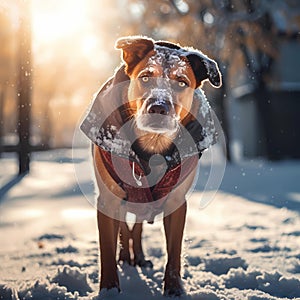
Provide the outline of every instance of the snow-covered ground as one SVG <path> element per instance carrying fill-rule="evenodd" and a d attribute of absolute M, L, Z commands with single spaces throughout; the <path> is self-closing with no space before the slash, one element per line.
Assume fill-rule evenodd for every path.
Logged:
<path fill-rule="evenodd" d="M 183 283 L 187 294 L 180 299 L 201 299 L 206 300 L 229 299 L 267 300 L 276 299 L 300 299 L 300 161 L 287 161 L 274 163 L 263 161 L 248 161 L 240 164 L 227 164 L 222 184 L 211 203 L 205 209 L 199 209 L 199 201 L 203 195 L 201 191 L 204 185 L 200 176 L 194 192 L 188 202 L 188 214 L 183 247 Z M 96 217 L 96 211 L 81 193 L 75 177 L 71 150 L 57 150 L 52 152 L 36 153 L 31 168 L 31 173 L 20 180 L 13 177 L 17 172 L 16 161 L 10 156 L 0 159 L 0 183 L 1 187 L 0 210 L 0 299 L 90 299 L 98 293 L 98 255 Z M 162 242 L 164 238 L 161 220 L 152 225 L 145 224 L 143 241 L 147 256 L 154 264 L 154 269 L 145 269 L 123 265 L 119 266 L 122 293 L 111 298 L 109 294 L 105 299 L 132 300 L 165 299 L 162 295 L 162 284 L 166 253 Z M 81 185 L 90 190 L 89 174 L 80 174 Z M 200 169 L 200 174 L 206 174 L 209 170 L 204 164 Z M 204 191 L 206 197 L 213 195 L 214 191 Z M 74 165 L 83 162 L 79 158 Z"/>

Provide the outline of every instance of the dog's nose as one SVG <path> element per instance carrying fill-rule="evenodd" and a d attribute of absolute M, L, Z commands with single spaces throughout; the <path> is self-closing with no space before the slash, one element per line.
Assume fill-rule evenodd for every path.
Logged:
<path fill-rule="evenodd" d="M 153 104 L 148 106 L 147 111 L 150 114 L 155 114 L 168 115 L 169 111 L 169 107 L 165 104 Z"/>

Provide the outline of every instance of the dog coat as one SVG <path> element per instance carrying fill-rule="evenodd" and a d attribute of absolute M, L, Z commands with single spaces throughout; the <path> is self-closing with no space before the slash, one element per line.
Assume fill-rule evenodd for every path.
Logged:
<path fill-rule="evenodd" d="M 146 203 L 155 201 L 164 198 L 192 172 L 197 165 L 199 156 L 195 155 L 184 159 L 182 162 L 175 165 L 168 165 L 166 171 L 162 177 L 155 185 L 151 186 L 148 183 L 146 174 L 142 166 L 134 161 L 126 159 L 122 157 L 113 155 L 113 154 L 99 147 L 100 152 L 104 163 L 111 176 L 125 191 L 127 195 L 126 200 L 127 201 L 135 203 Z M 115 165 L 120 170 L 122 170 L 123 180 L 118 174 L 115 169 Z"/>
<path fill-rule="evenodd" d="M 129 85 L 130 79 L 125 73 L 123 64 L 116 72 L 115 75 L 104 84 L 94 99 L 90 108 L 80 127 L 83 132 L 99 149 L 106 167 L 113 179 L 123 188 L 127 195 L 126 201 L 133 203 L 137 203 L 157 202 L 155 210 L 159 211 L 164 202 L 159 200 L 165 199 L 172 189 L 180 184 L 190 173 L 197 166 L 197 162 L 203 151 L 216 142 L 217 134 L 211 112 L 210 106 L 202 90 L 196 89 L 194 93 L 193 107 L 193 113 L 195 120 L 190 122 L 183 128 L 181 128 L 180 133 L 174 141 L 175 146 L 171 152 L 164 156 L 167 167 L 164 176 L 153 186 L 149 186 L 146 175 L 140 162 L 141 159 L 140 154 L 135 151 L 133 145 L 136 138 L 131 128 L 133 120 L 126 121 L 123 114 L 124 108 L 124 99 Z M 120 173 L 126 174 L 126 179 L 119 178 Z M 115 166 L 118 166 L 119 172 L 116 172 Z"/>

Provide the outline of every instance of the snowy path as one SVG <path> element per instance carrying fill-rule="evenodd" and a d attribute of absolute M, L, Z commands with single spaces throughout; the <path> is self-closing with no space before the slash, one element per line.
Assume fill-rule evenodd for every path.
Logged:
<path fill-rule="evenodd" d="M 183 251 L 183 282 L 187 294 L 180 299 L 213 300 L 222 299 L 260 300 L 265 299 L 300 299 L 300 183 L 300 162 L 280 162 L 276 163 L 254 162 L 241 165 L 228 165 L 221 187 L 214 199 L 205 209 L 199 209 L 201 177 L 188 203 L 188 214 Z M 96 221 L 96 212 L 82 195 L 77 186 L 69 149 L 59 151 L 36 154 L 31 173 L 7 192 L 0 200 L 0 299 L 90 299 L 96 295 L 98 284 L 98 255 Z M 125 266 L 118 266 L 123 293 L 113 298 L 119 300 L 162 299 L 162 283 L 165 260 L 164 239 L 161 220 L 153 225 L 144 224 L 144 243 L 147 255 L 155 265 L 153 269 L 144 269 Z M 11 159 L 0 159 L 0 182 L 2 187 L 15 170 Z M 205 173 L 205 166 L 201 171 Z"/>

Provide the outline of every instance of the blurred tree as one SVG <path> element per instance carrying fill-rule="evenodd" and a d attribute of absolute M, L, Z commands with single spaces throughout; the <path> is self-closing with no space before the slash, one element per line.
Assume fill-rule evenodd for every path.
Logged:
<path fill-rule="evenodd" d="M 12 43 L 11 38 L 12 34 L 10 26 L 10 21 L 8 16 L 4 12 L 0 11 L 0 38 L 1 42 L 0 53 L 0 156 L 2 151 L 3 146 L 4 126 L 4 112 L 5 100 L 7 92 L 8 84 L 11 74 L 8 70 L 10 70 L 11 66 L 12 58 Z"/>

